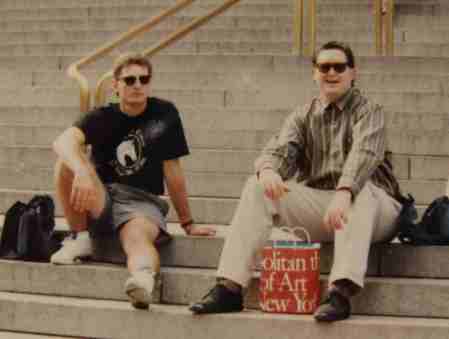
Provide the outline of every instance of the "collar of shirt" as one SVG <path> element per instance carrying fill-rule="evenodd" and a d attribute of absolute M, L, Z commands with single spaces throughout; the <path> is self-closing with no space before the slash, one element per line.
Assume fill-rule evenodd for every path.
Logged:
<path fill-rule="evenodd" d="M 343 111 L 346 106 L 352 98 L 355 93 L 357 90 L 353 87 L 352 87 L 335 102 L 330 103 L 324 106 L 318 96 L 318 101 L 320 104 L 322 108 L 323 112 L 332 111 L 333 107 L 338 108 L 339 112 Z"/>

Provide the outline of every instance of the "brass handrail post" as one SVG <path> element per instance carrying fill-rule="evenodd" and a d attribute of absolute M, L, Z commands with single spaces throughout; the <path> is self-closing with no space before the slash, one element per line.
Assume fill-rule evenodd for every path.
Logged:
<path fill-rule="evenodd" d="M 172 44 L 186 35 L 197 28 L 203 25 L 216 16 L 220 14 L 241 0 L 227 0 L 223 4 L 219 6 L 202 16 L 193 20 L 193 21 L 182 27 L 151 47 L 147 49 L 142 52 L 143 55 L 149 57 L 153 55 L 162 49 Z M 105 98 L 104 92 L 105 94 L 106 81 L 112 77 L 112 71 L 109 71 L 101 77 L 101 78 L 97 83 L 95 91 L 95 106 L 98 107 L 104 104 Z"/>
<path fill-rule="evenodd" d="M 89 111 L 90 105 L 90 99 L 89 86 L 87 78 L 79 72 L 77 64 L 73 64 L 68 67 L 67 71 L 67 75 L 72 78 L 76 80 L 78 82 L 80 89 L 80 112 L 85 113 Z"/>
<path fill-rule="evenodd" d="M 95 61 L 117 47 L 121 44 L 130 40 L 141 33 L 146 31 L 160 23 L 166 18 L 174 14 L 190 4 L 196 0 L 180 0 L 180 1 L 154 18 L 151 18 L 143 23 L 133 27 L 129 30 L 121 35 L 113 41 L 105 44 L 87 56 L 73 63 L 68 67 L 67 74 L 70 77 L 75 79 L 79 83 L 80 89 L 80 108 L 81 112 L 85 112 L 89 110 L 90 104 L 90 97 L 88 79 L 78 71 L 83 67 Z"/>
<path fill-rule="evenodd" d="M 383 55 L 383 28 L 382 7 L 382 0 L 374 0 L 374 15 L 375 37 L 375 42 L 376 54 L 380 56 Z"/>
<path fill-rule="evenodd" d="M 395 6 L 394 5 L 394 0 L 387 0 L 387 6 L 385 30 L 386 30 L 385 35 L 386 33 L 386 55 L 391 56 L 394 54 L 394 29 L 393 22 Z"/>
<path fill-rule="evenodd" d="M 303 28 L 304 9 L 304 5 L 303 1 L 305 0 L 295 0 L 294 3 L 294 39 L 293 54 L 298 55 L 302 55 L 303 51 L 303 33 L 304 35 Z"/>
<path fill-rule="evenodd" d="M 95 93 L 94 102 L 95 107 L 99 107 L 105 103 L 106 99 L 105 94 L 107 81 L 113 77 L 113 71 L 111 70 L 107 72 L 106 72 L 98 81 L 95 88 Z"/>
<path fill-rule="evenodd" d="M 316 46 L 316 26 L 317 9 L 316 0 L 309 0 L 309 50 L 307 55 L 309 56 L 313 56 Z"/>

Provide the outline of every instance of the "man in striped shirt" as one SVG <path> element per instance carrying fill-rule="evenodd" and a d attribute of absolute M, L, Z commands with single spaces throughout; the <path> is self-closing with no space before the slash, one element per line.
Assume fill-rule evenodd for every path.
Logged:
<path fill-rule="evenodd" d="M 219 279 L 216 286 L 199 302 L 191 306 L 191 311 L 197 314 L 207 313 L 230 312 L 242 310 L 242 289 L 248 286 L 256 255 L 266 242 L 274 225 L 301 226 L 309 231 L 313 241 L 324 242 L 335 242 L 334 260 L 329 279 L 329 293 L 314 315 L 317 321 L 332 321 L 346 319 L 350 314 L 349 298 L 363 288 L 370 243 L 390 240 L 396 233 L 395 221 L 401 206 L 396 199 L 400 192 L 389 161 L 385 158 L 386 144 L 384 115 L 382 107 L 369 100 L 355 87 L 356 71 L 353 53 L 347 45 L 337 42 L 329 42 L 320 49 L 313 60 L 313 77 L 319 88 L 319 95 L 307 105 L 296 110 L 287 118 L 279 134 L 271 139 L 255 163 L 255 175 L 249 179 L 244 189 L 224 246 L 217 275 Z"/>

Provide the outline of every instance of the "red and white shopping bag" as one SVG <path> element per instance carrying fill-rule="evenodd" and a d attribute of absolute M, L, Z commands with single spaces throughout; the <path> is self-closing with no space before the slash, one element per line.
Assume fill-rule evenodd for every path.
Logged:
<path fill-rule="evenodd" d="M 312 314 L 318 306 L 320 299 L 320 273 L 319 256 L 320 244 L 315 243 L 311 243 L 309 234 L 305 229 L 297 227 L 293 231 L 295 234 L 299 229 L 306 234 L 307 242 L 300 240 L 274 240 L 263 249 L 262 258 L 262 268 L 259 289 L 259 300 L 261 309 L 266 312 L 279 313 Z"/>

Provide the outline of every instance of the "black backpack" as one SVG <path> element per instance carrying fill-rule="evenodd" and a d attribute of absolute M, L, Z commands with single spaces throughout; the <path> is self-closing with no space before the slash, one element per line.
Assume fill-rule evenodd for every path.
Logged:
<path fill-rule="evenodd" d="M 414 245 L 449 245 L 449 198 L 445 195 L 434 200 L 425 211 L 420 222 L 416 223 L 411 222 L 400 225 L 399 236 L 398 234 L 399 240 L 403 243 Z"/>
<path fill-rule="evenodd" d="M 49 261 L 50 256 L 59 248 L 59 243 L 54 235 L 54 228 L 55 224 L 54 217 L 54 203 L 51 197 L 47 195 L 37 195 L 32 198 L 28 204 L 18 201 L 10 207 L 6 214 L 0 242 L 0 257 L 7 259 L 13 259 L 35 261 Z"/>

